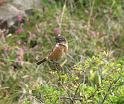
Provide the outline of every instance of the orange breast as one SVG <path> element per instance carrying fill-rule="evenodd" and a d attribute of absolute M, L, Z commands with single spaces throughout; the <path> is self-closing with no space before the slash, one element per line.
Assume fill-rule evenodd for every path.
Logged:
<path fill-rule="evenodd" d="M 48 59 L 55 61 L 59 60 L 63 55 L 64 53 L 64 48 L 66 48 L 60 45 L 56 45 L 55 47 L 48 57 Z"/>

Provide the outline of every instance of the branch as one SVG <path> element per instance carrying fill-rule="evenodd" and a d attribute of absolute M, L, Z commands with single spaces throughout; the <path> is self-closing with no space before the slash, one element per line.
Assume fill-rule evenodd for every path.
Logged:
<path fill-rule="evenodd" d="M 106 93 L 104 97 L 102 102 L 100 103 L 103 104 L 104 103 L 110 93 L 110 91 L 114 83 L 115 84 L 116 84 L 120 78 L 120 75 L 117 80 L 113 81 L 113 84 L 109 83 L 111 84 L 110 85 L 107 91 L 109 93 Z"/>

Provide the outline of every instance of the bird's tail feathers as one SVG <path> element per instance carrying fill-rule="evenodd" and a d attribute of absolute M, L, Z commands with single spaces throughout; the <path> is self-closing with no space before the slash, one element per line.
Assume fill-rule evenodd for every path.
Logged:
<path fill-rule="evenodd" d="M 44 62 L 47 61 L 47 58 L 45 58 L 41 60 L 36 63 L 38 65 L 39 65 Z"/>

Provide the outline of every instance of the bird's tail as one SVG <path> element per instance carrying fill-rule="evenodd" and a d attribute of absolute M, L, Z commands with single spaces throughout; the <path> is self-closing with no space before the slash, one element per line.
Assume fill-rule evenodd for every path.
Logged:
<path fill-rule="evenodd" d="M 36 63 L 38 65 L 39 65 L 44 62 L 48 60 L 45 58 L 41 60 Z"/>

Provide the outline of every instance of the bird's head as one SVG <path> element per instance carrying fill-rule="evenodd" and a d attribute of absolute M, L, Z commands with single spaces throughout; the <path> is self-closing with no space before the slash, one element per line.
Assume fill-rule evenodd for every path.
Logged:
<path fill-rule="evenodd" d="M 67 43 L 67 41 L 64 37 L 63 38 L 60 34 L 60 36 L 56 36 L 56 43 L 64 43 L 62 44 Z"/>

